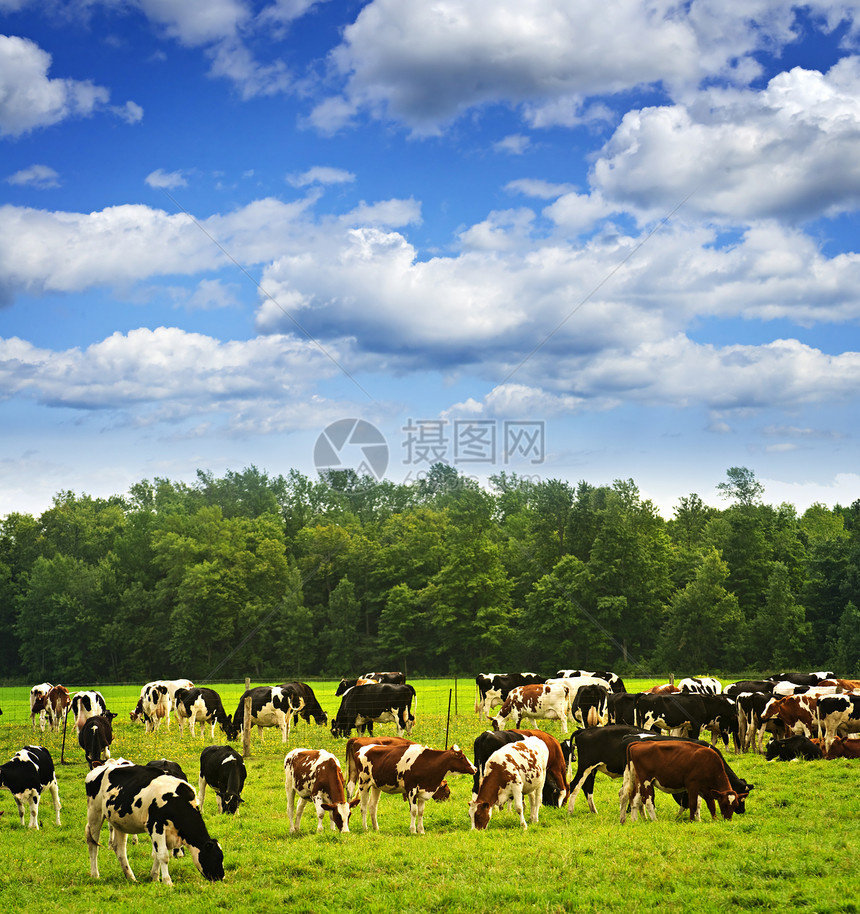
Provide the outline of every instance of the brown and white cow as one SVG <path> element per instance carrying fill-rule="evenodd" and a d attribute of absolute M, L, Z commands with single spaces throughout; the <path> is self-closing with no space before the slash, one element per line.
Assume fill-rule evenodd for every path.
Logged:
<path fill-rule="evenodd" d="M 412 834 L 424 834 L 423 817 L 425 802 L 436 795 L 448 773 L 475 774 L 475 769 L 458 745 L 446 750 L 437 750 L 416 743 L 408 745 L 379 746 L 371 745 L 359 749 L 356 755 L 363 827 L 367 830 L 367 815 L 369 810 L 374 830 L 378 830 L 377 811 L 381 793 L 402 794 L 409 802 L 411 815 L 410 830 Z"/>
<path fill-rule="evenodd" d="M 39 722 L 40 730 L 44 733 L 47 713 L 47 697 L 53 687 L 51 683 L 47 682 L 43 682 L 32 687 L 30 691 L 30 703 L 32 727 L 35 731 L 37 715 Z"/>
<path fill-rule="evenodd" d="M 700 821 L 700 801 L 704 800 L 712 816 L 716 816 L 717 803 L 724 818 L 730 819 L 749 792 L 740 793 L 731 786 L 721 756 L 712 747 L 687 741 L 651 739 L 629 743 L 627 747 L 627 765 L 620 795 L 620 820 L 622 824 L 626 821 L 628 804 L 634 821 L 643 808 L 652 821 L 657 819 L 654 804 L 654 787 L 669 793 L 688 793 L 691 820 Z"/>
<path fill-rule="evenodd" d="M 537 674 L 528 672 L 514 673 L 487 673 L 478 673 L 475 679 L 476 683 L 476 694 L 475 711 L 481 719 L 485 717 L 489 718 L 490 711 L 503 703 L 512 689 L 525 685 L 538 684 L 546 684 L 546 678 Z"/>
<path fill-rule="evenodd" d="M 59 684 L 52 687 L 47 697 L 46 704 L 46 708 L 49 726 L 56 732 L 59 732 L 60 726 L 70 704 L 70 694 L 68 689 L 64 686 Z"/>
<path fill-rule="evenodd" d="M 561 721 L 563 731 L 566 735 L 569 708 L 570 710 L 570 689 L 563 681 L 553 684 L 523 686 L 513 689 L 505 700 L 498 714 L 493 720 L 493 730 L 505 729 L 506 724 L 513 719 L 516 729 L 520 729 L 523 719 L 529 719 L 536 723 L 538 719 Z"/>
<path fill-rule="evenodd" d="M 763 740 L 769 722 L 777 720 L 783 725 L 783 737 L 794 735 L 801 735 L 809 737 L 818 732 L 818 724 L 816 714 L 817 699 L 804 694 L 781 697 L 774 696 L 761 713 L 759 729 L 757 740 L 757 752 L 763 753 Z"/>
<path fill-rule="evenodd" d="M 342 769 L 336 757 L 328 751 L 297 748 L 287 754 L 284 761 L 285 787 L 290 834 L 299 834 L 303 811 L 309 801 L 315 805 L 318 820 L 317 833 L 324 829 L 324 818 L 328 811 L 332 830 L 347 834 L 351 811 L 359 802 L 358 795 L 348 802 Z M 297 794 L 299 798 L 297 809 L 294 802 Z"/>
<path fill-rule="evenodd" d="M 830 760 L 839 758 L 854 759 L 860 759 L 860 739 L 840 737 L 835 737 L 823 757 Z"/>
<path fill-rule="evenodd" d="M 487 761 L 477 795 L 468 805 L 473 828 L 479 830 L 487 829 L 494 807 L 502 807 L 510 800 L 523 828 L 527 828 L 524 812 L 524 797 L 528 795 L 530 803 L 530 824 L 537 824 L 549 759 L 549 751 L 546 742 L 534 735 L 499 748 Z"/>

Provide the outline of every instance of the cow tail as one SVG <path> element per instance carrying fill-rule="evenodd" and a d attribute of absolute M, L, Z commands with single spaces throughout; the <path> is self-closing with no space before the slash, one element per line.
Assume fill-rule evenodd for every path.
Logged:
<path fill-rule="evenodd" d="M 413 686 L 412 688 L 412 707 L 413 715 L 417 710 L 417 694 Z"/>

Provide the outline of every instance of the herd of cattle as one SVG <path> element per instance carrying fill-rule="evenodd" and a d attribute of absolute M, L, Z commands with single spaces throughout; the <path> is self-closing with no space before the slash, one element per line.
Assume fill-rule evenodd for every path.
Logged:
<path fill-rule="evenodd" d="M 766 754 L 767 759 L 860 757 L 860 695 L 860 682 L 837 679 L 830 672 L 792 673 L 725 686 L 713 679 L 686 679 L 638 693 L 628 693 L 621 678 L 610 672 L 562 670 L 553 679 L 527 673 L 477 675 L 475 710 L 481 720 L 500 706 L 490 729 L 477 735 L 472 763 L 458 746 L 437 750 L 409 740 L 415 719 L 416 692 L 400 673 L 371 673 L 339 684 L 340 707 L 330 725 L 332 736 L 346 738 L 346 779 L 337 757 L 323 749 L 293 749 L 284 759 L 284 780 L 290 833 L 298 833 L 306 803 L 314 803 L 319 832 L 327 813 L 333 830 L 347 832 L 351 810 L 361 804 L 362 824 L 378 830 L 378 804 L 382 793 L 401 794 L 410 806 L 410 832 L 423 834 L 423 813 L 427 800 L 444 801 L 451 795 L 446 776 L 458 773 L 474 777 L 469 813 L 473 829 L 486 829 L 494 810 L 511 804 L 525 829 L 524 799 L 530 799 L 530 822 L 537 823 L 540 804 L 573 809 L 580 791 L 594 813 L 594 782 L 598 771 L 623 780 L 619 798 L 620 821 L 643 814 L 655 819 L 654 788 L 670 793 L 697 820 L 703 802 L 712 815 L 742 813 L 752 785 L 734 773 L 715 743 Z M 177 763 L 160 758 L 141 766 L 110 755 L 113 714 L 98 691 L 70 693 L 65 687 L 42 683 L 30 690 L 31 725 L 56 729 L 71 715 L 90 770 L 86 777 L 87 815 L 86 835 L 92 876 L 98 877 L 99 836 L 107 819 L 111 846 L 127 878 L 135 879 L 125 852 L 128 834 L 149 833 L 153 850 L 152 879 L 170 883 L 168 860 L 186 846 L 201 875 L 212 881 L 224 878 L 223 852 L 209 834 L 201 814 L 207 786 L 215 793 L 219 812 L 236 813 L 247 775 L 242 756 L 228 745 L 209 745 L 202 751 L 196 792 Z M 244 727 L 278 727 L 285 744 L 298 717 L 325 727 L 329 719 L 309 685 L 297 681 L 246 690 L 231 716 L 215 689 L 195 687 L 188 679 L 146 683 L 131 717 L 152 732 L 175 716 L 182 737 L 186 721 L 193 737 L 197 725 L 221 728 L 228 742 L 237 739 Z M 38 798 L 49 789 L 60 825 L 60 801 L 53 760 L 44 746 L 26 746 L 0 768 L 0 786 L 13 792 L 23 827 L 28 809 L 29 827 L 38 829 Z M 562 741 L 541 729 L 521 729 L 524 721 L 558 720 L 565 735 L 570 721 L 581 727 Z M 398 736 L 373 736 L 373 723 L 395 722 Z M 710 742 L 699 741 L 703 730 L 710 731 Z"/>

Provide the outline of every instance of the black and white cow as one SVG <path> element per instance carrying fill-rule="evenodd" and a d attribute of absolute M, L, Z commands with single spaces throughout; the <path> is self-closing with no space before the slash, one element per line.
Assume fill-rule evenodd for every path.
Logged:
<path fill-rule="evenodd" d="M 171 698 L 167 683 L 161 680 L 148 682 L 142 687 L 139 700 L 135 709 L 131 714 L 131 721 L 143 717 L 146 732 L 153 732 L 159 728 L 162 719 L 166 718 L 169 727 L 171 704 Z"/>
<path fill-rule="evenodd" d="M 666 731 L 671 735 L 686 736 L 697 739 L 703 727 L 709 720 L 702 696 L 680 692 L 667 695 L 643 693 L 636 701 L 636 725 L 643 729 Z"/>
<path fill-rule="evenodd" d="M 503 704 L 512 689 L 525 685 L 538 684 L 542 685 L 546 683 L 546 678 L 534 673 L 522 672 L 524 673 L 479 673 L 476 677 L 476 693 L 475 712 L 479 714 L 479 719 L 487 717 L 493 708 Z"/>
<path fill-rule="evenodd" d="M 580 723 L 583 727 L 594 726 L 604 726 L 609 722 L 608 701 L 608 696 L 616 693 L 610 693 L 607 689 L 595 684 L 588 684 L 578 688 L 571 702 L 571 713 L 574 720 Z"/>
<path fill-rule="evenodd" d="M 86 720 L 91 717 L 99 715 L 108 718 L 111 722 L 118 715 L 108 710 L 103 695 L 98 691 L 79 691 L 72 696 L 70 704 L 71 712 L 75 720 L 76 731 L 79 735 Z"/>
<path fill-rule="evenodd" d="M 154 768 L 163 773 L 182 780 L 189 781 L 184 771 L 178 763 L 174 761 L 163 758 L 161 759 L 153 760 L 146 763 L 146 767 Z"/>
<path fill-rule="evenodd" d="M 221 813 L 235 814 L 240 803 L 244 802 L 241 797 L 247 774 L 242 756 L 230 746 L 214 745 L 204 748 L 201 753 L 198 789 L 199 807 L 203 809 L 207 784 L 215 791 L 218 809 Z"/>
<path fill-rule="evenodd" d="M 113 739 L 112 724 L 110 719 L 101 715 L 97 715 L 86 719 L 78 735 L 79 744 L 84 751 L 86 760 L 91 769 L 101 764 L 105 758 L 110 758 L 110 752 L 109 748 Z"/>
<path fill-rule="evenodd" d="M 195 722 L 201 722 L 201 736 L 204 736 L 204 724 L 211 724 L 211 735 L 214 739 L 215 726 L 219 724 L 229 741 L 237 739 L 238 729 L 230 715 L 226 713 L 219 693 L 212 689 L 203 687 L 188 690 L 180 688 L 175 691 L 175 699 L 176 716 L 179 721 L 181 737 L 184 732 L 184 723 L 188 720 L 192 738 L 195 736 Z"/>
<path fill-rule="evenodd" d="M 635 711 L 637 700 L 642 693 L 610 692 L 607 696 L 607 704 L 608 720 L 610 724 L 622 724 L 635 726 Z"/>
<path fill-rule="evenodd" d="M 702 677 L 689 677 L 681 680 L 678 684 L 680 691 L 688 693 L 706 695 L 718 695 L 723 693 L 722 684 L 716 678 Z"/>
<path fill-rule="evenodd" d="M 817 710 L 818 728 L 823 738 L 825 751 L 829 750 L 831 745 L 837 736 L 843 736 L 860 731 L 860 695 L 852 693 L 820 697 L 817 701 Z"/>
<path fill-rule="evenodd" d="M 289 685 L 272 687 L 256 687 L 244 692 L 240 699 L 233 717 L 233 722 L 237 732 L 241 734 L 245 721 L 245 699 L 250 697 L 251 703 L 250 726 L 257 726 L 261 741 L 264 727 L 276 727 L 281 730 L 283 744 L 288 741 L 293 716 L 304 708 L 304 698 Z"/>
<path fill-rule="evenodd" d="M 14 755 L 10 761 L 0 766 L 0 788 L 8 789 L 13 795 L 20 815 L 21 825 L 25 826 L 25 807 L 29 808 L 29 828 L 39 829 L 38 813 L 41 794 L 47 788 L 51 794 L 54 807 L 56 825 L 60 825 L 60 801 L 53 760 L 48 750 L 40 746 L 25 746 Z"/>
<path fill-rule="evenodd" d="M 808 674 L 793 671 L 787 673 L 775 674 L 767 678 L 774 683 L 783 682 L 789 682 L 801 686 L 816 686 L 825 680 L 831 680 L 835 678 L 835 673 L 832 671 L 821 671 L 808 673 Z"/>
<path fill-rule="evenodd" d="M 606 681 L 609 685 L 610 690 L 614 693 L 622 693 L 626 692 L 626 687 L 621 677 L 616 673 L 609 671 L 566 670 L 559 670 L 556 675 L 557 678 L 561 678 L 574 679 L 584 677 L 592 677 Z"/>
<path fill-rule="evenodd" d="M 302 708 L 293 714 L 293 724 L 295 725 L 300 717 L 309 724 L 311 717 L 318 726 L 325 726 L 328 722 L 328 716 L 321 706 L 313 690 L 307 683 L 293 681 L 280 684 L 280 688 L 290 690 L 295 694 L 300 696 L 304 702 Z"/>
<path fill-rule="evenodd" d="M 331 726 L 332 735 L 336 737 L 348 737 L 352 729 L 365 725 L 370 735 L 373 735 L 373 723 L 395 722 L 398 736 L 410 735 L 415 718 L 412 709 L 412 703 L 415 698 L 415 690 L 410 684 L 398 684 L 373 683 L 354 687 L 343 694 L 338 712 Z"/>
<path fill-rule="evenodd" d="M 87 799 L 86 838 L 89 852 L 91 877 L 99 878 L 98 853 L 101 829 L 107 818 L 110 830 L 110 844 L 127 879 L 137 881 L 127 859 L 127 839 L 129 834 L 149 833 L 152 843 L 152 880 L 172 884 L 168 870 L 171 853 L 182 846 L 188 846 L 195 865 L 204 877 L 212 882 L 224 879 L 223 853 L 218 842 L 210 836 L 200 813 L 194 789 L 187 781 L 163 774 L 157 768 L 137 765 L 122 759 L 112 759 L 87 774 L 85 784 Z"/>

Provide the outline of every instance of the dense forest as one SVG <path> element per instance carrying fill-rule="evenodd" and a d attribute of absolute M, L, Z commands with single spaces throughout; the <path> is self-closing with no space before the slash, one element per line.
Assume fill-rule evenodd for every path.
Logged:
<path fill-rule="evenodd" d="M 13 513 L 0 520 L 0 679 L 7 683 L 49 680 L 97 684 L 185 675 L 201 682 L 250 676 L 260 681 L 362 672 L 363 668 L 401 668 L 413 676 L 505 669 L 611 668 L 623 674 L 831 668 L 848 677 L 860 675 L 860 500 L 849 507 L 814 505 L 801 515 L 790 505 L 764 505 L 763 488 L 749 468 L 732 467 L 717 488 L 726 502 L 717 509 L 693 494 L 679 499 L 673 518 L 665 520 L 629 479 L 604 486 L 497 474 L 487 491 L 449 466 L 437 463 L 417 483 L 400 485 L 339 470 L 315 481 L 295 471 L 275 478 L 253 467 L 218 478 L 201 471 L 193 485 L 161 479 L 136 483 L 126 495 L 102 499 L 62 491 L 41 516 Z"/>

